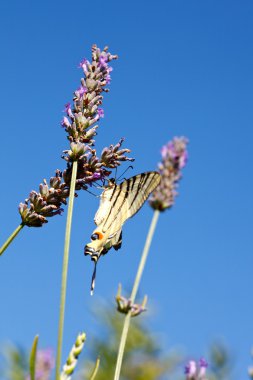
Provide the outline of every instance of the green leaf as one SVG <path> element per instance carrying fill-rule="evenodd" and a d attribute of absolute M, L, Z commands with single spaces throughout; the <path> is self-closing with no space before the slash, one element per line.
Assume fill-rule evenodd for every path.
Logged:
<path fill-rule="evenodd" d="M 36 358 L 37 348 L 39 336 L 37 334 L 34 339 L 30 354 L 29 363 L 30 374 L 30 378 L 31 380 L 35 380 L 35 374 Z"/>

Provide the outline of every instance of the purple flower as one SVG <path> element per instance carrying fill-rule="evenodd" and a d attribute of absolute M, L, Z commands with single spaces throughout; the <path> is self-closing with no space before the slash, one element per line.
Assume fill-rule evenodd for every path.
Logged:
<path fill-rule="evenodd" d="M 66 113 L 69 117 L 73 118 L 73 114 L 71 108 L 71 104 L 68 102 L 69 103 L 65 104 L 65 108 L 63 112 L 67 112 Z"/>
<path fill-rule="evenodd" d="M 19 212 L 22 219 L 22 223 L 30 227 L 41 227 L 45 223 L 47 223 L 47 217 L 51 217 L 55 215 L 61 214 L 63 210 L 61 207 L 62 204 L 67 204 L 66 199 L 69 195 L 69 187 L 66 183 L 62 182 L 62 174 L 58 169 L 55 176 L 50 178 L 50 182 L 49 186 L 45 180 L 43 182 L 39 187 L 39 192 L 33 191 L 29 194 L 29 197 L 25 201 L 25 203 L 20 203 L 19 208 Z"/>
<path fill-rule="evenodd" d="M 64 116 L 61 122 L 61 125 L 64 127 L 70 127 L 71 125 L 67 117 L 65 116 Z"/>
<path fill-rule="evenodd" d="M 176 189 L 178 185 L 178 181 L 182 178 L 181 170 L 185 165 L 188 157 L 186 148 L 188 141 L 185 137 L 175 137 L 174 139 L 164 146 L 162 147 L 161 152 L 162 158 L 162 162 L 158 164 L 158 168 L 161 175 L 161 182 L 152 194 L 149 202 L 152 208 L 156 210 L 163 211 L 170 207 L 174 204 L 174 200 L 177 193 Z"/>
<path fill-rule="evenodd" d="M 142 304 L 135 304 L 129 299 L 121 295 L 121 284 L 119 284 L 118 291 L 118 292 L 115 298 L 116 300 L 117 305 L 117 309 L 120 313 L 127 314 L 130 310 L 131 312 L 131 316 L 133 317 L 137 316 L 146 310 L 147 296 L 144 297 Z"/>
<path fill-rule="evenodd" d="M 97 128 L 95 124 L 98 120 L 104 116 L 103 110 L 97 111 L 98 107 L 102 104 L 103 98 L 102 94 L 109 91 L 105 87 L 110 81 L 110 73 L 113 69 L 107 64 L 112 60 L 117 59 L 117 56 L 109 53 L 107 46 L 101 51 L 96 45 L 92 45 L 92 60 L 90 63 L 85 57 L 78 66 L 83 68 L 85 73 L 85 78 L 81 78 L 81 85 L 74 93 L 73 101 L 74 103 L 72 107 L 71 107 L 69 102 L 65 107 L 65 111 L 70 119 L 71 125 L 66 128 L 68 135 L 69 142 L 79 142 L 88 144 L 92 146 L 95 141 L 91 138 L 95 135 L 93 132 L 89 133 L 89 128 Z M 77 114 L 79 118 L 75 118 Z"/>
<path fill-rule="evenodd" d="M 94 173 L 92 177 L 93 177 L 93 180 L 97 180 L 102 178 L 102 174 L 100 173 Z"/>
<path fill-rule="evenodd" d="M 63 112 L 64 112 L 68 113 L 71 108 L 71 104 L 68 102 L 69 103 L 65 104 L 65 107 Z"/>
<path fill-rule="evenodd" d="M 206 368 L 207 370 L 208 365 L 207 361 L 203 358 L 200 358 L 199 363 L 199 377 L 200 379 L 204 379 L 206 372 Z"/>
<path fill-rule="evenodd" d="M 194 360 L 190 360 L 187 364 L 184 369 L 184 372 L 187 376 L 187 380 L 189 377 L 189 379 L 193 377 L 197 372 L 197 365 L 195 361 Z"/>
<path fill-rule="evenodd" d="M 110 145 L 110 146 L 103 149 L 101 156 L 101 161 L 102 165 L 108 168 L 115 168 L 120 165 L 122 161 L 134 161 L 134 159 L 133 158 L 129 158 L 125 156 L 125 153 L 130 153 L 130 149 L 120 149 L 124 140 L 122 137 L 119 142 L 114 146 L 115 145 Z"/>
<path fill-rule="evenodd" d="M 78 67 L 83 69 L 83 70 L 85 74 L 88 70 L 88 65 L 91 63 L 85 58 L 80 62 Z"/>
<path fill-rule="evenodd" d="M 87 92 L 87 88 L 86 87 L 81 85 L 75 92 L 76 95 L 78 99 L 82 98 L 83 95 Z"/>
<path fill-rule="evenodd" d="M 98 108 L 97 112 L 99 117 L 100 118 L 104 118 L 104 110 L 102 108 Z"/>
<path fill-rule="evenodd" d="M 94 137 L 98 128 L 97 121 L 104 116 L 104 111 L 101 107 L 104 94 L 109 91 L 107 87 L 112 69 L 108 63 L 118 58 L 110 53 L 107 46 L 101 50 L 96 45 L 92 45 L 92 60 L 89 62 L 85 57 L 78 66 L 83 68 L 85 75 L 80 81 L 80 86 L 75 92 L 73 98 L 73 103 L 68 102 L 65 106 L 64 111 L 66 114 L 62 119 L 61 124 L 67 133 L 67 138 L 70 143 L 70 149 L 64 151 L 62 156 L 67 162 L 67 168 L 62 172 L 57 169 L 55 177 L 52 177 L 49 184 L 44 180 L 40 186 L 38 191 L 32 191 L 24 202 L 19 204 L 19 211 L 22 220 L 22 224 L 31 227 L 40 227 L 49 221 L 46 219 L 62 212 L 62 204 L 67 204 L 67 200 L 69 193 L 73 162 L 78 160 L 78 168 L 75 191 L 86 190 L 88 186 L 97 180 L 103 180 L 111 174 L 111 169 L 117 167 L 124 161 L 133 161 L 125 155 L 131 151 L 128 149 L 121 149 L 123 139 L 117 144 L 103 149 L 101 157 L 97 156 L 96 150 L 90 147 L 94 147 Z"/>
<path fill-rule="evenodd" d="M 205 358 L 201 357 L 203 358 L 200 358 L 199 363 L 199 367 L 202 368 L 207 368 L 208 366 L 208 364 Z"/>
<path fill-rule="evenodd" d="M 110 74 L 108 74 L 105 79 L 106 83 L 106 84 L 110 84 L 111 82 L 111 78 Z"/>
<path fill-rule="evenodd" d="M 186 164 L 188 156 L 187 152 L 185 149 L 185 143 L 188 141 L 183 140 L 180 138 L 175 137 L 173 141 L 169 142 L 167 145 L 162 148 L 162 155 L 164 159 L 167 156 L 171 157 L 174 161 L 178 160 L 179 168 L 183 168 Z"/>
<path fill-rule="evenodd" d="M 51 378 L 52 368 L 53 370 L 55 364 L 55 360 L 53 355 L 53 351 L 51 349 L 48 349 L 44 350 L 40 350 L 37 352 L 36 361 L 36 368 L 35 379 L 38 380 L 48 380 Z M 30 380 L 30 376 L 26 376 L 26 380 Z"/>
<path fill-rule="evenodd" d="M 102 55 L 102 53 L 99 58 L 99 63 L 101 67 L 107 68 L 107 63 L 108 59 L 106 55 Z"/>
<path fill-rule="evenodd" d="M 203 358 L 201 358 L 198 363 L 198 365 L 195 360 L 190 360 L 185 367 L 184 372 L 186 376 L 186 380 L 207 380 L 205 376 L 206 374 L 206 369 L 208 366 L 208 365 L 207 361 Z"/>

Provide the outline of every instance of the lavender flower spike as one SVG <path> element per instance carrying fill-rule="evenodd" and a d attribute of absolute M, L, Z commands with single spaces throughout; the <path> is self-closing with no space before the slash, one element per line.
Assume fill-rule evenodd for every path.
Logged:
<path fill-rule="evenodd" d="M 67 103 L 64 111 L 66 114 L 61 124 L 65 129 L 68 135 L 69 142 L 82 143 L 93 145 L 93 133 L 89 134 L 89 129 L 93 126 L 93 129 L 98 127 L 94 125 L 104 114 L 103 109 L 99 108 L 102 103 L 103 97 L 102 93 L 110 91 L 106 87 L 108 83 L 108 78 L 112 69 L 109 65 L 110 61 L 117 59 L 117 56 L 108 52 L 108 46 L 101 50 L 95 45 L 92 46 L 92 61 L 90 62 L 85 58 L 81 61 L 79 67 L 83 68 L 84 78 L 81 79 L 81 84 L 75 92 L 74 90 L 73 107 L 71 107 L 70 103 Z"/>
<path fill-rule="evenodd" d="M 62 372 L 60 378 L 60 380 L 70 380 L 73 373 L 77 364 L 78 358 L 83 349 L 84 344 L 86 339 L 86 335 L 83 331 L 82 333 L 79 333 L 73 346 L 70 352 L 66 362 L 63 367 Z"/>
<path fill-rule="evenodd" d="M 121 284 L 119 284 L 118 289 L 118 291 L 116 297 L 115 297 L 117 305 L 117 309 L 120 313 L 127 314 L 131 309 L 131 317 L 134 317 L 140 314 L 145 311 L 146 311 L 147 297 L 146 295 L 144 298 L 142 304 L 137 304 L 133 303 L 130 299 L 128 299 L 121 295 Z"/>
<path fill-rule="evenodd" d="M 184 374 L 185 372 L 186 378 L 184 379 L 189 380 L 208 380 L 206 377 L 206 370 L 208 366 L 208 365 L 207 361 L 203 358 L 201 358 L 197 364 L 196 361 L 192 360 L 189 361 L 185 367 Z"/>
<path fill-rule="evenodd" d="M 163 211 L 173 206 L 175 197 L 177 194 L 176 190 L 178 181 L 182 178 L 181 169 L 186 165 L 188 154 L 186 148 L 188 141 L 185 137 L 173 137 L 175 138 L 166 145 L 162 147 L 161 153 L 162 157 L 162 161 L 158 165 L 158 169 L 161 175 L 161 182 L 152 194 L 149 202 L 151 207 L 156 210 Z"/>
<path fill-rule="evenodd" d="M 190 360 L 185 367 L 184 372 L 186 375 L 186 379 L 195 379 L 195 377 L 197 374 L 197 365 L 195 361 L 194 360 Z"/>
<path fill-rule="evenodd" d="M 55 215 L 60 214 L 63 210 L 60 205 L 67 203 L 66 199 L 69 195 L 69 187 L 66 186 L 66 183 L 62 182 L 62 173 L 57 169 L 55 176 L 50 178 L 50 185 L 48 185 L 45 179 L 39 186 L 39 193 L 33 190 L 25 201 L 25 203 L 20 203 L 19 208 L 19 212 L 22 219 L 22 223 L 30 227 L 41 227 L 45 223 L 47 223 L 47 217 L 51 217 Z"/>
<path fill-rule="evenodd" d="M 63 151 L 63 157 L 67 162 L 67 168 L 62 172 L 57 169 L 55 177 L 50 178 L 49 186 L 45 180 L 40 186 L 38 192 L 33 190 L 25 201 L 19 205 L 19 210 L 22 220 L 22 225 L 26 225 L 30 227 L 39 227 L 48 222 L 47 218 L 59 214 L 63 211 L 62 204 L 66 205 L 69 194 L 73 162 L 77 161 L 78 166 L 75 190 L 87 189 L 87 184 L 91 185 L 95 181 L 99 179 L 103 180 L 107 176 L 112 172 L 106 168 L 114 168 L 119 165 L 122 161 L 133 160 L 126 157 L 124 153 L 129 153 L 130 149 L 120 149 L 123 139 L 117 144 L 104 149 L 101 158 L 96 155 L 96 151 L 90 148 L 95 144 L 94 138 L 97 133 L 99 119 L 104 117 L 104 111 L 101 107 L 103 98 L 103 93 L 109 91 L 107 87 L 108 79 L 112 69 L 109 65 L 111 61 L 117 59 L 117 56 L 109 53 L 107 46 L 102 50 L 95 45 L 92 45 L 92 58 L 91 62 L 86 59 L 81 60 L 80 66 L 83 70 L 84 76 L 81 80 L 80 86 L 74 91 L 73 104 L 69 102 L 65 105 L 64 111 L 65 115 L 60 123 L 67 133 L 67 137 L 70 143 L 70 149 Z"/>

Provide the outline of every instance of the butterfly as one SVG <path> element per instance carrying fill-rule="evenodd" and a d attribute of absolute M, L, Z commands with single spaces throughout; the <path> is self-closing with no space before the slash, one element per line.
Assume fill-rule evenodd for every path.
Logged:
<path fill-rule="evenodd" d="M 90 255 L 95 264 L 91 285 L 91 295 L 95 287 L 96 265 L 101 255 L 105 255 L 112 247 L 116 250 L 120 249 L 122 242 L 122 227 L 125 221 L 137 213 L 144 203 L 150 194 L 158 185 L 160 183 L 161 177 L 159 173 L 154 171 L 142 173 L 125 180 L 119 184 L 116 184 L 114 180 L 109 180 L 108 184 L 101 195 L 100 205 L 94 219 L 95 223 L 97 226 L 90 237 L 92 241 L 85 246 L 84 253 L 86 255 Z"/>

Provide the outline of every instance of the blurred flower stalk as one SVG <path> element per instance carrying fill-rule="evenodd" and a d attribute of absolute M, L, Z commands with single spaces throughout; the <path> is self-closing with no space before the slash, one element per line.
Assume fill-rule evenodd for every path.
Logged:
<path fill-rule="evenodd" d="M 77 364 L 78 358 L 83 349 L 84 344 L 86 339 L 86 337 L 85 333 L 80 333 L 77 337 L 77 338 L 70 352 L 66 362 L 63 367 L 60 378 L 60 380 L 70 380 L 73 373 L 75 369 Z"/>
<path fill-rule="evenodd" d="M 124 352 L 125 347 L 130 324 L 130 320 L 133 315 L 133 304 L 136 308 L 135 300 L 143 272 L 146 262 L 152 240 L 156 227 L 160 213 L 172 207 L 177 193 L 176 189 L 182 176 L 181 171 L 186 164 L 188 155 L 186 148 L 188 141 L 185 137 L 176 137 L 166 145 L 162 147 L 161 153 L 162 155 L 162 159 L 158 166 L 158 170 L 161 175 L 161 182 L 152 194 L 149 202 L 154 211 L 153 217 L 150 226 L 140 261 L 135 279 L 130 297 L 127 301 L 123 296 L 121 302 L 121 303 L 125 305 L 126 315 L 124 320 L 115 369 L 114 380 L 119 380 Z M 118 306 L 118 310 L 121 305 L 119 302 L 119 295 L 116 299 Z M 138 309 L 143 309 L 140 305 Z"/>

